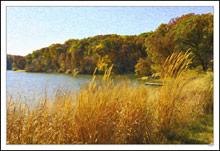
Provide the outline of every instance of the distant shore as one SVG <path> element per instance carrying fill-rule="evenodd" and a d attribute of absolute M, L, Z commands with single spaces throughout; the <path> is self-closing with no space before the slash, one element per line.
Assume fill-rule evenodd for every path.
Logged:
<path fill-rule="evenodd" d="M 14 72 L 27 72 L 24 70 L 14 70 Z M 12 71 L 13 71 L 13 70 L 12 69 Z"/>

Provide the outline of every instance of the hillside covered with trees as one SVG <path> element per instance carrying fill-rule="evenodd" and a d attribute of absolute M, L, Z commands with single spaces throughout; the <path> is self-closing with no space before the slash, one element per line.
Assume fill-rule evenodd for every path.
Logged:
<path fill-rule="evenodd" d="M 190 14 L 183 15 L 183 16 L 171 19 L 168 24 L 162 23 L 155 31 L 151 32 L 142 33 L 138 35 L 130 35 L 122 36 L 114 34 L 108 35 L 99 35 L 82 39 L 70 39 L 62 44 L 53 44 L 47 47 L 36 50 L 24 57 L 7 55 L 7 69 L 17 70 L 18 69 L 24 70 L 28 72 L 52 72 L 71 73 L 78 72 L 82 74 L 92 74 L 97 66 L 97 73 L 103 74 L 105 70 L 114 64 L 113 72 L 116 74 L 125 74 L 136 73 L 142 75 L 151 75 L 159 71 L 163 62 L 169 56 L 174 52 L 186 52 L 189 48 L 191 52 L 192 62 L 189 68 L 199 68 L 204 71 L 212 70 L 213 66 L 213 15 L 209 13 L 200 15 Z"/>

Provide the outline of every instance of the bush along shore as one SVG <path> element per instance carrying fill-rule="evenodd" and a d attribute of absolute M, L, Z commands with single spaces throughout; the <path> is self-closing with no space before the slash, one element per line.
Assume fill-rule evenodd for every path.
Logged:
<path fill-rule="evenodd" d="M 189 51 L 185 53 L 175 53 L 166 59 L 160 74 L 161 80 L 163 85 L 154 89 L 144 85 L 133 87 L 129 85 L 129 81 L 115 84 L 111 78 L 111 73 L 113 66 L 105 71 L 101 85 L 95 82 L 96 74 L 96 69 L 93 74 L 93 78 L 90 84 L 84 86 L 80 90 L 73 93 L 65 93 L 57 95 L 53 100 L 49 99 L 45 96 L 39 103 L 32 106 L 28 106 L 24 103 L 19 103 L 11 98 L 7 99 L 7 144 L 213 144 L 213 73 L 209 72 L 193 80 L 189 73 L 187 75 L 188 67 L 191 62 Z"/>

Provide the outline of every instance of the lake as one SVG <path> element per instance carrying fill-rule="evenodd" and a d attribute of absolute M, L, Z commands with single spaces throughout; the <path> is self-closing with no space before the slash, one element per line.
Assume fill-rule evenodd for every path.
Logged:
<path fill-rule="evenodd" d="M 27 99 L 36 100 L 44 96 L 45 92 L 47 92 L 47 97 L 54 97 L 58 89 L 63 91 L 63 93 L 66 91 L 71 91 L 80 90 L 80 88 L 84 85 L 89 83 L 92 79 L 92 75 L 78 75 L 74 77 L 71 75 L 66 74 L 62 73 L 40 73 L 20 72 L 16 72 L 9 70 L 7 70 L 7 83 L 6 81 L 7 89 L 7 97 L 11 97 L 11 96 L 19 98 L 18 100 L 23 100 Z M 128 79 L 132 82 L 131 83 L 136 85 L 143 84 L 140 80 L 136 80 L 140 77 L 133 75 L 120 75 L 116 76 L 117 75 L 111 77 L 116 81 L 116 82 Z M 97 82 L 100 82 L 102 77 L 101 75 L 98 75 L 96 79 Z"/>

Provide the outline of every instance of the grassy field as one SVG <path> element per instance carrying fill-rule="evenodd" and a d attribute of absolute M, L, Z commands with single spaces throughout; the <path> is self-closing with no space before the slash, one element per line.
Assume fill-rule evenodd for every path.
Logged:
<path fill-rule="evenodd" d="M 17 102 L 11 99 L 7 100 L 7 143 L 10 144 L 213 144 L 213 72 L 208 72 L 201 76 L 193 78 L 188 69 L 189 60 L 187 54 L 175 55 L 168 59 L 164 65 L 164 69 L 161 73 L 161 77 L 164 85 L 158 88 L 154 88 L 143 85 L 133 87 L 129 85 L 129 81 L 114 84 L 110 76 L 112 67 L 107 70 L 102 80 L 102 85 L 95 83 L 95 73 L 90 84 L 86 85 L 79 91 L 72 93 L 63 93 L 57 94 L 55 100 L 41 99 L 38 104 L 31 107 Z M 179 62 L 173 62 L 172 59 L 179 59 Z"/>

